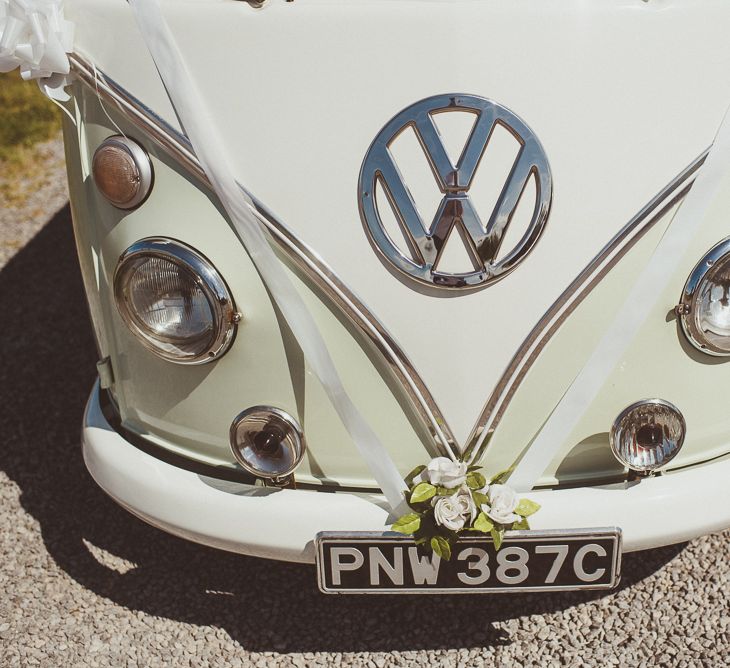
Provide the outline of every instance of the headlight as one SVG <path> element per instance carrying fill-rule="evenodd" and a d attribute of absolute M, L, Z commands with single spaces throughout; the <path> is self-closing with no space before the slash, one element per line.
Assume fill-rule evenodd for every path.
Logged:
<path fill-rule="evenodd" d="M 209 262 L 193 249 L 176 241 L 158 238 L 143 239 L 129 247 L 120 258 L 114 277 L 114 291 L 117 307 L 126 324 L 147 349 L 165 359 L 182 364 L 201 364 L 220 357 L 232 343 L 238 319 L 231 296 L 221 276 Z"/>
<path fill-rule="evenodd" d="M 260 477 L 277 481 L 281 481 L 293 473 L 302 460 L 306 448 L 306 444 L 300 426 L 292 416 L 278 408 L 263 406 L 254 406 L 244 411 L 235 418 L 230 429 L 230 444 L 234 456 L 244 469 Z"/>
<path fill-rule="evenodd" d="M 677 309 L 684 333 L 693 345 L 707 354 L 719 356 L 730 356 L 730 239 L 726 239 L 715 246 L 706 254 L 692 272 L 685 286 L 681 302 Z"/>
<path fill-rule="evenodd" d="M 632 470 L 644 473 L 649 473 L 669 462 L 679 451 L 683 445 L 686 429 L 685 421 L 680 411 L 672 404 L 660 399 L 652 399 L 638 402 L 624 409 L 615 420 L 610 432 L 610 442 L 613 453 L 620 462 Z"/>

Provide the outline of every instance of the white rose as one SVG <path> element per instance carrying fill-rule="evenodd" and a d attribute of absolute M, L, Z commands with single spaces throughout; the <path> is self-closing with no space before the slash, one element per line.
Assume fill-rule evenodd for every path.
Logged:
<path fill-rule="evenodd" d="M 469 523 L 476 516 L 477 510 L 470 489 L 464 484 L 454 497 L 456 502 L 463 510 L 463 512 Z"/>
<path fill-rule="evenodd" d="M 450 497 L 434 497 L 433 503 L 434 507 L 434 514 L 437 524 L 445 527 L 448 529 L 455 531 L 462 529 L 465 523 L 465 518 L 459 505 Z"/>
<path fill-rule="evenodd" d="M 457 531 L 463 528 L 465 524 L 470 522 L 476 510 L 471 494 L 468 488 L 464 487 L 455 494 L 451 496 L 434 497 L 432 501 L 434 508 L 434 514 L 437 524 L 445 527 L 450 530 Z"/>
<path fill-rule="evenodd" d="M 455 462 L 446 457 L 438 457 L 431 460 L 426 469 L 419 477 L 421 480 L 426 479 L 432 484 L 441 486 L 450 489 L 456 488 L 464 483 L 466 479 L 467 469 L 467 464 L 463 462 Z"/>
<path fill-rule="evenodd" d="M 518 500 L 515 492 L 510 486 L 499 484 L 491 484 L 488 492 L 489 504 L 482 504 L 481 509 L 487 516 L 495 522 L 502 524 L 509 525 L 521 519 L 514 511 L 518 504 Z"/>

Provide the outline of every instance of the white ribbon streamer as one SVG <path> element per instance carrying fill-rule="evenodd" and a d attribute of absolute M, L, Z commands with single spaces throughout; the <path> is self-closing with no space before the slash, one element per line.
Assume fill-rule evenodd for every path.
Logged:
<path fill-rule="evenodd" d="M 235 180 L 224 143 L 213 127 L 203 97 L 189 74 L 182 55 L 164 18 L 158 0 L 129 0 L 144 40 L 153 58 L 174 108 L 216 194 L 228 214 L 232 227 L 256 266 L 264 282 L 295 336 L 309 365 L 321 383 L 331 402 L 393 510 L 403 505 L 406 486 L 389 454 L 347 394 L 316 324 L 300 295 L 284 271 L 263 232 L 252 203 L 240 190 Z"/>
<path fill-rule="evenodd" d="M 19 67 L 21 76 L 25 80 L 36 80 L 43 93 L 53 100 L 58 102 L 70 100 L 69 96 L 63 89 L 67 82 L 70 67 L 67 55 L 73 48 L 74 25 L 63 17 L 63 0 L 0 0 L 0 72 L 9 72 Z"/>
<path fill-rule="evenodd" d="M 730 171 L 730 110 L 727 111 L 709 154 L 694 183 L 617 314 L 591 355 L 566 392 L 509 478 L 510 485 L 519 491 L 529 492 L 557 454 L 601 389 L 661 297 L 672 275 L 671 271 L 681 260 L 689 242 L 706 215 L 724 180 Z"/>

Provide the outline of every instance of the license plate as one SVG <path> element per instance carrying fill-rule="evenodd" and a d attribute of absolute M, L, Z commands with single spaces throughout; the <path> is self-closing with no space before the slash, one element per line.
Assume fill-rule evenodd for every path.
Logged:
<path fill-rule="evenodd" d="M 319 588 L 324 593 L 463 593 L 552 591 L 615 588 L 620 580 L 621 532 L 616 528 L 597 529 L 512 531 L 506 534 L 501 549 L 497 552 L 489 536 L 464 536 L 453 546 L 451 560 L 446 561 L 416 546 L 413 538 L 390 532 L 326 532 L 318 534 L 316 542 L 316 558 Z"/>

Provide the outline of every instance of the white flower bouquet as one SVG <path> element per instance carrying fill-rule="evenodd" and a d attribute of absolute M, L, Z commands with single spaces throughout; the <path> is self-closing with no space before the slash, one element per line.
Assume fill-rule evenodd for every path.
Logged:
<path fill-rule="evenodd" d="M 499 550 L 507 530 L 529 529 L 528 517 L 539 510 L 540 505 L 528 499 L 518 499 L 515 490 L 503 483 L 509 474 L 508 470 L 497 474 L 488 481 L 477 466 L 468 466 L 465 462 L 452 460 L 445 457 L 436 457 L 427 465 L 418 467 L 405 479 L 409 486 L 407 501 L 413 512 L 403 515 L 391 526 L 394 531 L 415 537 L 416 544 L 424 546 L 446 560 L 450 559 L 452 547 L 463 532 L 470 531 L 491 535 L 495 548 Z"/>

